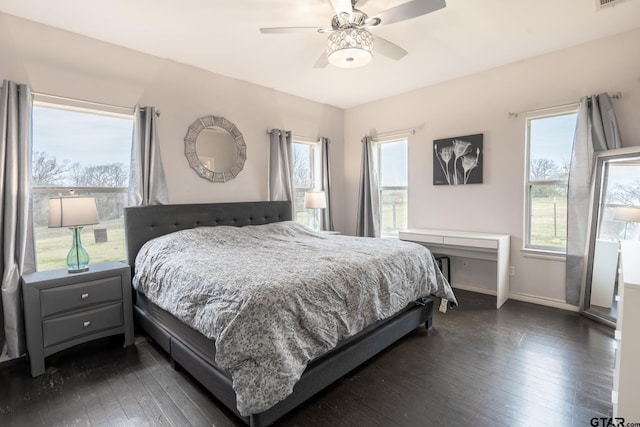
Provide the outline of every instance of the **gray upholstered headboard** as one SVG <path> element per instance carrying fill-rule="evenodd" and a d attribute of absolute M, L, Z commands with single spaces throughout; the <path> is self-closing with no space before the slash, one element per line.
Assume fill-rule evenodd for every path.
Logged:
<path fill-rule="evenodd" d="M 249 202 L 198 204 L 159 205 L 126 207 L 124 211 L 125 235 L 127 250 L 127 261 L 133 269 L 138 252 L 145 243 L 154 238 L 176 231 L 202 226 L 230 225 L 235 226 L 259 225 L 282 221 L 292 220 L 291 202 L 283 201 L 265 202 Z"/>

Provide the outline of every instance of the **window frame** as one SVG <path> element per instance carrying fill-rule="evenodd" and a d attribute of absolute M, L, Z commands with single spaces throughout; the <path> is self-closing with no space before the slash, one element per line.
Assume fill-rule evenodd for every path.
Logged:
<path fill-rule="evenodd" d="M 404 190 L 406 193 L 407 206 L 406 211 L 406 217 L 407 225 L 408 227 L 409 205 L 408 164 L 409 154 L 409 137 L 394 137 L 396 138 L 384 139 L 373 139 L 375 162 L 378 186 L 378 194 L 379 222 L 380 236 L 384 238 L 398 238 L 398 232 L 403 228 L 397 228 L 394 233 L 383 233 L 383 191 L 391 191 Z M 382 163 L 382 145 L 390 143 L 396 143 L 399 142 L 405 142 L 407 147 L 407 162 L 406 166 L 407 172 L 407 186 L 382 186 L 382 171 L 381 167 Z"/>
<path fill-rule="evenodd" d="M 566 241 L 564 247 L 555 246 L 537 245 L 531 243 L 532 221 L 533 206 L 532 199 L 532 187 L 538 185 L 563 185 L 567 190 L 568 197 L 568 174 L 566 179 L 531 180 L 531 121 L 574 114 L 578 114 L 579 103 L 562 106 L 544 109 L 544 113 L 537 112 L 533 112 L 524 116 L 525 124 L 525 145 L 524 190 L 524 228 L 523 251 L 541 255 L 562 256 L 566 256 Z"/>

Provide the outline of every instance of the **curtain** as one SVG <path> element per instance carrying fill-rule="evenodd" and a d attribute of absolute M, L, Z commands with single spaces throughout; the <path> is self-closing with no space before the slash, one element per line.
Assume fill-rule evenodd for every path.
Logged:
<path fill-rule="evenodd" d="M 330 153 L 329 147 L 330 141 L 327 137 L 320 138 L 321 150 L 321 182 L 322 186 L 321 189 L 325 192 L 326 202 L 326 208 L 322 210 L 321 223 L 321 230 L 334 231 L 331 200 L 331 186 L 330 163 Z"/>
<path fill-rule="evenodd" d="M 2 255 L 0 259 L 0 268 L 2 275 L 0 318 L 0 357 L 16 358 L 25 353 L 24 329 L 21 296 L 20 279 L 22 274 L 35 271 L 35 252 L 31 205 L 32 97 L 29 87 L 5 80 L 2 87 L 0 103 L 0 208 L 2 216 L 0 220 L 0 232 L 2 236 Z"/>
<path fill-rule="evenodd" d="M 579 306 L 581 293 L 585 280 L 585 261 L 587 257 L 589 225 L 589 213 L 591 209 L 591 191 L 593 172 L 593 152 L 621 148 L 621 139 L 612 103 L 606 92 L 598 95 L 582 98 L 578 112 L 573 150 L 569 173 L 567 204 L 567 238 L 566 261 L 566 303 Z"/>
<path fill-rule="evenodd" d="M 130 205 L 136 206 L 142 205 L 168 204 L 168 191 L 160 154 L 159 140 L 157 132 L 157 115 L 154 107 L 144 107 L 136 106 L 134 113 L 134 122 L 128 197 Z"/>
<path fill-rule="evenodd" d="M 380 231 L 379 194 L 376 169 L 376 161 L 373 150 L 373 144 L 370 136 L 362 138 L 362 148 L 361 171 L 358 201 L 358 207 L 357 228 L 356 232 L 357 236 L 368 237 L 380 237 Z"/>
<path fill-rule="evenodd" d="M 272 201 L 291 201 L 292 216 L 295 220 L 295 205 L 293 181 L 293 168 L 292 137 L 291 132 L 277 129 L 273 129 L 270 133 L 269 179 L 269 199 Z"/>

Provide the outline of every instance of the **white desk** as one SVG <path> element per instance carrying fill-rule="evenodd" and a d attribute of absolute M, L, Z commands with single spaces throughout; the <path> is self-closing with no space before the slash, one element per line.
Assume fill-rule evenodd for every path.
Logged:
<path fill-rule="evenodd" d="M 399 232 L 400 240 L 410 241 L 422 244 L 435 253 L 477 259 L 493 261 L 497 262 L 496 292 L 498 309 L 508 300 L 509 290 L 509 268 L 510 246 L 510 235 L 433 229 L 409 229 Z"/>

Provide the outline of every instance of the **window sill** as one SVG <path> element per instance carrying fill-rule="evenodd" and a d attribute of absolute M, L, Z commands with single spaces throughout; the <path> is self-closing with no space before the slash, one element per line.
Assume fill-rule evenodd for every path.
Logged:
<path fill-rule="evenodd" d="M 564 262 L 566 259 L 566 253 L 547 250 L 535 249 L 526 248 L 522 248 L 521 252 L 524 257 L 543 259 L 556 261 L 560 261 Z"/>

